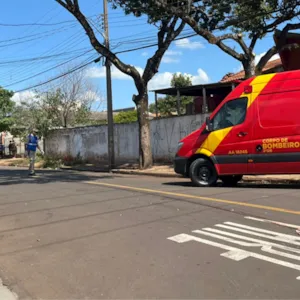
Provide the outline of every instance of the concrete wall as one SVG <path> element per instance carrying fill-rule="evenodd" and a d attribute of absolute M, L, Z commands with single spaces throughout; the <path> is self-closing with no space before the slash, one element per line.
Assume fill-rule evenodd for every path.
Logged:
<path fill-rule="evenodd" d="M 57 130 L 53 131 L 46 141 L 46 153 L 50 155 L 56 155 L 64 157 L 68 156 L 75 157 L 78 155 L 89 162 L 102 161 L 106 161 L 108 156 L 107 153 L 107 125 L 101 126 L 94 126 L 78 128 Z M 173 160 L 177 149 L 178 141 L 193 131 L 197 129 L 204 123 L 206 115 L 199 114 L 199 115 L 184 116 L 180 117 L 165 118 L 151 121 L 151 135 L 153 155 L 154 160 L 158 162 L 167 162 Z M 130 124 L 116 124 L 114 130 L 115 151 L 117 163 L 127 163 L 137 162 L 139 153 L 138 138 L 138 123 Z"/>
<path fill-rule="evenodd" d="M 205 121 L 206 115 L 202 114 L 197 114 L 199 115 L 194 115 L 178 117 L 167 118 L 155 120 L 151 121 L 152 146 L 153 156 L 155 161 L 172 161 L 176 153 L 178 143 L 181 139 L 189 134 L 194 131 L 200 128 Z"/>

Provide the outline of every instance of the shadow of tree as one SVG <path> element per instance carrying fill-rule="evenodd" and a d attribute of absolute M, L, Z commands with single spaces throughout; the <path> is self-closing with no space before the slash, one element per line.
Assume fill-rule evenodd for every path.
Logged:
<path fill-rule="evenodd" d="M 22 169 L 0 169 L 0 186 L 16 185 L 21 184 L 44 184 L 58 182 L 76 182 L 89 181 L 103 179 L 111 179 L 116 178 L 121 176 L 111 175 L 107 173 L 99 174 L 101 173 L 88 173 L 84 172 L 68 171 L 40 170 L 36 172 L 36 176 L 32 176 L 32 177 L 28 175 L 28 170 Z"/>

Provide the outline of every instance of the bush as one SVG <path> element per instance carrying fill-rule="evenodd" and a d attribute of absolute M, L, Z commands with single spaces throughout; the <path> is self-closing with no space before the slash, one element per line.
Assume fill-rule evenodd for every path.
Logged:
<path fill-rule="evenodd" d="M 61 167 L 62 165 L 62 159 L 58 157 L 49 156 L 45 156 L 44 158 L 44 162 L 43 167 L 46 168 L 56 169 Z"/>
<path fill-rule="evenodd" d="M 84 160 L 82 158 L 80 154 L 80 151 L 75 158 L 69 155 L 65 156 L 63 159 L 63 164 L 66 166 L 71 166 L 80 165 L 84 164 Z"/>
<path fill-rule="evenodd" d="M 123 123 L 129 123 L 136 122 L 138 120 L 137 116 L 137 112 L 136 110 L 132 110 L 132 111 L 121 112 L 114 116 L 114 123 L 120 124 Z"/>

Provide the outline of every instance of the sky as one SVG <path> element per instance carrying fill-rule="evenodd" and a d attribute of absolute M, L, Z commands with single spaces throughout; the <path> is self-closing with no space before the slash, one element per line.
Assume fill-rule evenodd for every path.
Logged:
<path fill-rule="evenodd" d="M 35 94 L 35 86 L 43 83 L 70 69 L 94 60 L 99 56 L 92 48 L 84 31 L 69 13 L 54 0 L 12 0 L 3 2 L 0 13 L 0 86 L 15 91 L 14 101 L 29 101 Z M 164 57 L 161 64 L 159 71 L 149 84 L 149 91 L 156 89 L 169 87 L 173 73 L 187 74 L 191 76 L 193 84 L 202 84 L 220 81 L 225 74 L 241 70 L 241 63 L 223 52 L 217 46 L 208 44 L 203 38 L 197 36 L 188 38 L 189 35 L 195 33 L 186 25 L 179 41 L 174 41 Z M 122 10 L 114 10 L 109 7 L 109 19 L 110 41 L 112 50 L 116 52 L 129 50 L 157 43 L 157 27 L 148 24 L 145 17 L 139 18 L 125 15 Z M 113 105 L 115 109 L 133 107 L 132 97 L 136 90 L 132 79 L 113 67 L 112 72 Z M 93 106 L 94 110 L 105 110 L 106 86 L 105 70 L 101 62 L 89 64 L 84 70 L 85 75 L 99 90 L 101 104 L 97 103 Z M 83 12 L 92 22 L 95 27 L 95 32 L 100 41 L 103 41 L 101 23 L 101 15 L 103 11 L 103 0 L 79 0 Z M 121 61 L 136 67 L 142 73 L 148 58 L 155 52 L 156 48 L 152 47 L 119 54 Z M 272 35 L 268 34 L 263 40 L 259 41 L 255 49 L 255 53 L 258 58 L 274 44 Z M 43 93 L 48 89 L 48 85 L 42 85 L 37 89 Z M 238 46 L 232 41 L 228 41 L 228 45 L 238 50 Z M 52 87 L 58 87 L 61 82 L 53 80 Z M 149 92 L 150 103 L 154 101 L 154 93 Z"/>

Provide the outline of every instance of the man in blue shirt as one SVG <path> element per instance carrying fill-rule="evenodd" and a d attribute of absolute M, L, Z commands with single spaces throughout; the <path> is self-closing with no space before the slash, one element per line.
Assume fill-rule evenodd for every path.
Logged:
<path fill-rule="evenodd" d="M 35 175 L 35 170 L 34 168 L 36 156 L 36 152 L 37 148 L 39 149 L 43 156 L 44 153 L 42 149 L 41 149 L 39 145 L 39 141 L 37 135 L 36 136 L 37 130 L 33 129 L 31 134 L 29 134 L 27 143 L 27 147 L 28 155 L 30 160 L 29 173 L 31 176 Z"/>

